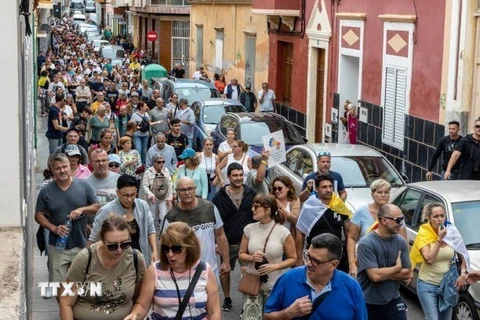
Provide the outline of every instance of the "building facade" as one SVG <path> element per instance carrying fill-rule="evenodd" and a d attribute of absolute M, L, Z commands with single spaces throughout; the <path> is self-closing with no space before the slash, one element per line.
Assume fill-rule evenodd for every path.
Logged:
<path fill-rule="evenodd" d="M 176 64 L 183 64 L 187 75 L 189 74 L 190 50 L 190 6 L 187 0 L 131 0 L 127 12 L 127 27 L 130 32 L 135 47 L 147 53 L 151 54 L 153 62 L 164 66 L 167 70 L 171 70 Z M 148 32 L 155 32 L 156 36 L 155 42 L 148 39 Z"/>
<path fill-rule="evenodd" d="M 190 0 L 191 8 L 191 46 L 190 50 L 191 54 L 190 65 L 191 71 L 203 66 L 211 78 L 214 73 L 224 74 L 227 82 L 235 77 L 243 87 L 250 86 L 255 93 L 261 89 L 261 83 L 268 80 L 269 60 L 269 41 L 267 29 L 267 20 L 265 16 L 252 14 L 252 0 L 246 0 L 220 1 L 216 0 Z"/>

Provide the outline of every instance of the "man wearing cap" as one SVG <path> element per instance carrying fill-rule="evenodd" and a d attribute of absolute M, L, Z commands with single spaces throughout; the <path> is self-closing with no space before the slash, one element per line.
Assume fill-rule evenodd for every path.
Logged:
<path fill-rule="evenodd" d="M 68 146 L 72 145 L 77 146 L 77 147 L 79 151 L 79 155 L 81 156 L 80 161 L 81 164 L 87 164 L 88 162 L 88 154 L 84 148 L 78 144 L 80 138 L 80 134 L 79 130 L 74 127 L 67 130 L 66 137 L 67 143 L 63 144 L 55 149 L 54 154 L 62 153 L 66 153 L 66 150 Z"/>
<path fill-rule="evenodd" d="M 347 193 L 345 189 L 342 176 L 338 172 L 330 170 L 331 162 L 331 155 L 329 151 L 325 151 L 319 153 L 317 157 L 317 165 L 318 171 L 310 173 L 305 179 L 302 186 L 302 190 L 299 197 L 302 202 L 306 201 L 314 191 L 314 184 L 313 182 L 319 175 L 324 174 L 330 175 L 333 179 L 334 182 L 333 185 L 334 192 L 338 194 L 343 201 L 345 201 L 347 197 Z"/>
<path fill-rule="evenodd" d="M 195 120 L 195 116 L 193 111 L 188 105 L 188 100 L 184 98 L 179 100 L 180 110 L 176 114 L 176 118 L 180 119 L 181 125 L 181 132 L 186 135 L 188 139 L 188 143 L 187 147 L 191 147 L 193 138 Z"/>
<path fill-rule="evenodd" d="M 131 94 L 131 98 L 130 103 L 126 106 L 128 106 L 128 113 L 130 114 L 135 114 L 133 113 L 137 112 L 137 106 L 140 101 L 139 95 L 136 91 L 132 91 Z"/>
<path fill-rule="evenodd" d="M 171 175 L 173 175 L 177 167 L 178 162 L 176 153 L 174 147 L 170 145 L 166 144 L 166 136 L 162 133 L 156 134 L 156 143 L 148 150 L 146 160 L 146 167 L 149 168 L 153 166 L 153 159 L 156 154 L 163 156 L 165 162 L 165 166 L 169 171 Z"/>
<path fill-rule="evenodd" d="M 258 92 L 258 97 L 260 105 L 260 111 L 263 112 L 274 112 L 274 100 L 276 99 L 275 92 L 268 87 L 268 83 L 264 82 L 263 84 L 262 82 L 262 88 L 263 89 Z"/>
<path fill-rule="evenodd" d="M 260 110 L 257 110 L 258 105 L 257 103 L 257 99 L 255 95 L 251 90 L 251 86 L 245 86 L 245 91 L 240 94 L 239 100 L 241 104 L 245 107 L 248 112 L 257 112 Z"/>
<path fill-rule="evenodd" d="M 120 172 L 121 161 L 119 156 L 116 154 L 111 154 L 109 155 L 108 156 L 109 163 L 108 167 L 110 172 L 113 172 L 119 174 Z"/>
<path fill-rule="evenodd" d="M 90 170 L 80 162 L 82 156 L 80 150 L 81 146 L 74 144 L 70 144 L 65 147 L 64 152 L 67 156 L 70 163 L 71 172 L 73 177 L 80 179 L 84 179 L 88 178 L 91 174 Z"/>

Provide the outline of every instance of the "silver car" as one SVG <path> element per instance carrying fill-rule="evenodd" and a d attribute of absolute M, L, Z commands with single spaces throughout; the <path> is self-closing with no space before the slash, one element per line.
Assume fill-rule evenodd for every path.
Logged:
<path fill-rule="evenodd" d="M 400 207 L 405 217 L 405 221 L 407 229 L 407 234 L 410 246 L 413 244 L 419 228 L 422 223 L 421 218 L 422 208 L 427 204 L 433 202 L 438 202 L 443 204 L 446 210 L 446 219 L 453 223 L 457 228 L 462 236 L 470 255 L 472 270 L 479 270 L 480 266 L 480 233 L 478 228 L 480 220 L 480 181 L 471 181 L 460 180 L 456 181 L 436 181 L 413 183 L 404 186 L 396 191 L 392 196 L 392 202 Z M 453 313 L 453 319 L 465 320 L 470 319 L 479 320 L 480 298 L 480 283 L 475 283 L 469 287 L 468 291 L 461 294 L 459 304 L 455 309 Z M 411 291 L 416 292 L 416 281 L 418 274 L 418 268 L 416 268 L 414 280 L 408 287 Z"/>
<path fill-rule="evenodd" d="M 286 157 L 286 161 L 269 169 L 268 177 L 270 181 L 277 176 L 282 175 L 288 176 L 294 183 L 297 193 L 300 193 L 303 182 L 307 175 L 318 170 L 317 165 L 317 155 L 321 152 L 329 151 L 331 155 L 331 170 L 339 172 L 342 176 L 348 197 L 346 203 L 349 208 L 353 212 L 360 206 L 368 203 L 372 201 L 370 188 L 370 184 L 377 179 L 382 178 L 389 182 L 392 186 L 392 191 L 404 185 L 405 181 L 390 162 L 378 152 L 371 148 L 360 145 L 316 143 L 314 144 L 304 144 L 291 147 L 287 152 Z"/>

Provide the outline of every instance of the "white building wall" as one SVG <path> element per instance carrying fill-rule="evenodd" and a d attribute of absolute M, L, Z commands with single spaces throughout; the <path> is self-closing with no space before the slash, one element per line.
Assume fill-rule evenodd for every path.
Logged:
<path fill-rule="evenodd" d="M 19 104 L 20 100 L 21 62 L 21 50 L 19 41 L 18 2 L 9 0 L 0 0 L 0 38 L 4 44 L 2 47 L 2 59 L 0 59 L 0 70 L 4 70 L 4 74 L 0 79 L 0 95 L 2 98 L 2 106 L 1 110 L 2 118 L 2 124 L 0 127 L 0 145 L 3 151 L 3 155 L 0 159 L 0 168 L 2 168 L 2 183 L 0 183 L 0 227 L 9 226 L 21 226 L 21 172 L 20 165 L 21 161 L 20 150 Z"/>

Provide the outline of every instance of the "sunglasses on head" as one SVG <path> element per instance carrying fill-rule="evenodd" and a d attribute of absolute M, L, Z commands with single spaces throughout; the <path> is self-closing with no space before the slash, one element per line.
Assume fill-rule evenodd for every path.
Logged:
<path fill-rule="evenodd" d="M 107 244 L 107 249 L 110 251 L 117 251 L 119 246 L 122 250 L 124 250 L 128 249 L 131 245 L 132 242 L 130 241 L 126 241 L 128 242 L 117 243 Z"/>
<path fill-rule="evenodd" d="M 180 254 L 182 252 L 183 248 L 183 246 L 179 245 L 175 245 L 169 246 L 165 245 L 161 245 L 161 250 L 166 254 L 170 253 L 168 252 L 170 251 L 175 254 Z"/>
<path fill-rule="evenodd" d="M 283 189 L 283 187 L 272 187 L 272 189 L 274 192 L 278 191 L 282 191 Z"/>
<path fill-rule="evenodd" d="M 327 151 L 322 151 L 324 152 L 320 152 L 318 155 L 318 157 L 325 156 L 326 156 L 330 157 L 331 155 L 331 153 Z"/>
<path fill-rule="evenodd" d="M 120 164 L 114 163 L 109 163 L 109 167 L 113 167 L 118 168 L 120 167 Z"/>

